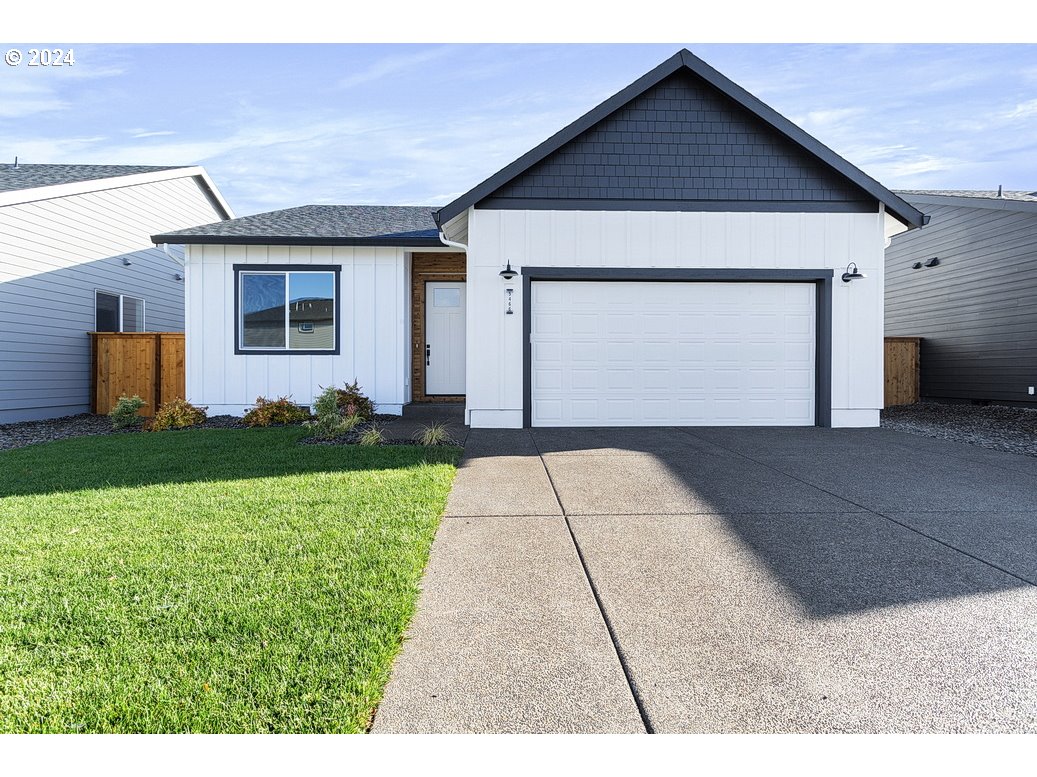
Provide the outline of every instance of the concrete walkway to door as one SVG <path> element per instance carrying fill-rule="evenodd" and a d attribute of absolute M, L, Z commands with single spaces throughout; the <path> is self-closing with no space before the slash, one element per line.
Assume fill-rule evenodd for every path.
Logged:
<path fill-rule="evenodd" d="M 425 577 L 419 609 L 373 725 L 377 732 L 884 732 L 1037 731 L 1037 664 L 1031 660 L 1037 625 L 1037 459 L 880 430 L 809 429 L 624 429 L 472 431 Z"/>

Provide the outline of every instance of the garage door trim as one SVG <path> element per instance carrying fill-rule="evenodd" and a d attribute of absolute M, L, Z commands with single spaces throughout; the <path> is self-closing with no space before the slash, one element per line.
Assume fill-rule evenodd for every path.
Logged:
<path fill-rule="evenodd" d="M 816 270 L 806 269 L 648 268 L 523 267 L 522 271 L 523 282 L 523 427 L 530 428 L 532 424 L 532 283 L 537 281 L 668 282 L 787 283 L 791 282 L 814 283 L 816 296 L 815 413 L 815 425 L 822 427 L 831 427 L 832 290 L 834 271 L 830 269 Z"/>

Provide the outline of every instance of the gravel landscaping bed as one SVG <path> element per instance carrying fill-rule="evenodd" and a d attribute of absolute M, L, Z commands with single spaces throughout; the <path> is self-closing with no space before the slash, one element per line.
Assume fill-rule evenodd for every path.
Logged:
<path fill-rule="evenodd" d="M 926 402 L 917 404 L 889 408 L 883 411 L 881 423 L 883 427 L 898 431 L 970 444 L 991 449 L 1033 456 L 1037 456 L 1037 409 L 995 405 L 947 404 Z"/>
<path fill-rule="evenodd" d="M 113 433 L 111 421 L 107 416 L 88 414 L 81 414 L 59 418 L 0 425 L 0 450 L 6 450 L 54 440 L 91 435 L 109 434 Z"/>

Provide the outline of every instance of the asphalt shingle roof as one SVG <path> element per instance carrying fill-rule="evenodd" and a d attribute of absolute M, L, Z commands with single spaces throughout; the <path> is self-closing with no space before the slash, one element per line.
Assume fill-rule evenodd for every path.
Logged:
<path fill-rule="evenodd" d="M 1000 197 L 997 191 L 991 190 L 898 190 L 894 193 L 910 197 L 911 195 L 924 196 L 937 196 L 960 197 L 1001 200 L 1009 200 L 1023 202 L 1037 202 L 1037 192 L 1013 191 L 1003 191 Z"/>
<path fill-rule="evenodd" d="M 155 243 L 203 244 L 295 244 L 318 245 L 395 245 L 420 246 L 441 245 L 433 216 L 434 208 L 426 206 L 309 205 L 253 215 L 152 236 Z"/>
<path fill-rule="evenodd" d="M 5 192 L 103 179 L 182 168 L 187 166 L 102 165 L 62 164 L 20 164 L 16 167 L 12 164 L 2 164 L 0 168 L 0 192 Z"/>

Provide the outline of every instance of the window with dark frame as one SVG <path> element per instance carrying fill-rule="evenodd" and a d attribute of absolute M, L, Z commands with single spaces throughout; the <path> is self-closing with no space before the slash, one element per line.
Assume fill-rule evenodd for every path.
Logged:
<path fill-rule="evenodd" d="M 141 298 L 96 290 L 95 295 L 95 324 L 94 331 L 103 332 L 145 332 L 145 301 Z"/>
<path fill-rule="evenodd" d="M 253 267 L 235 267 L 237 288 L 236 323 L 237 334 L 236 353 L 338 353 L 338 268 L 321 267 L 290 269 L 257 266 Z"/>

